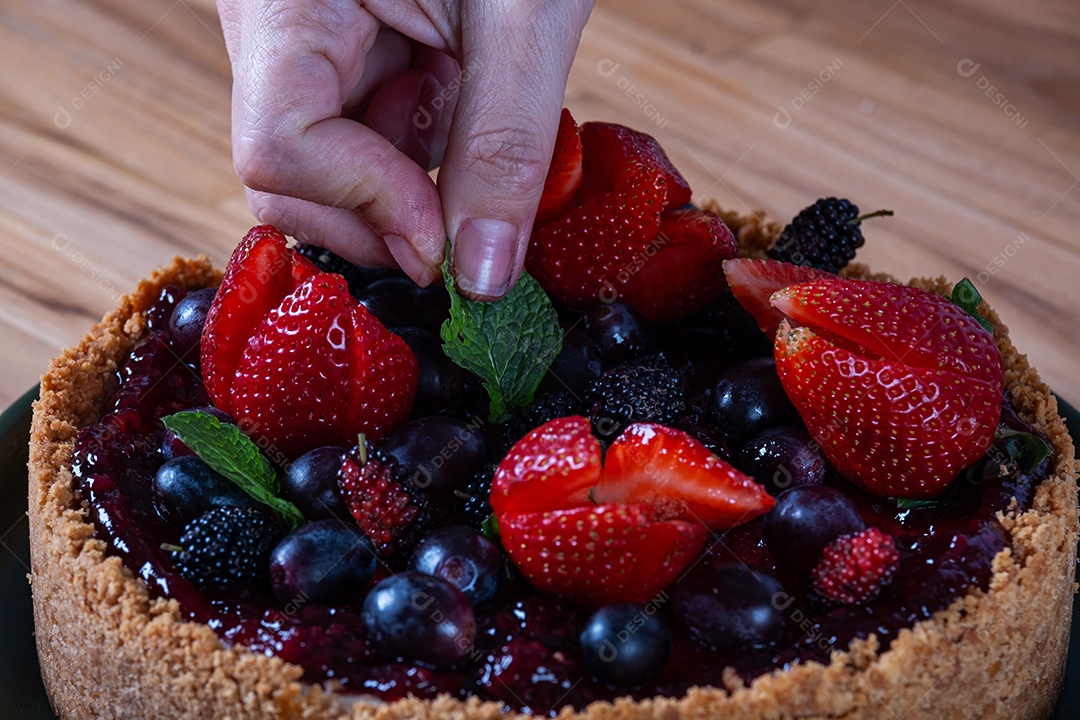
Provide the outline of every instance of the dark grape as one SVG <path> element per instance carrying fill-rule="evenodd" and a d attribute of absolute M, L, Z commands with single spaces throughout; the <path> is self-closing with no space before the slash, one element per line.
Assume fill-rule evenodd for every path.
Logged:
<path fill-rule="evenodd" d="M 770 358 L 753 358 L 738 364 L 723 373 L 717 381 L 708 409 L 712 419 L 727 436 L 733 445 L 737 446 L 770 427 L 792 423 L 798 420 L 798 414 L 787 395 L 777 375 L 774 360 Z"/>
<path fill-rule="evenodd" d="M 443 579 L 411 571 L 386 578 L 377 584 L 364 599 L 362 610 L 362 618 L 371 640 L 384 656 L 426 663 L 434 667 L 446 667 L 465 659 L 472 650 L 476 635 L 476 619 L 467 598 L 457 587 Z"/>
<path fill-rule="evenodd" d="M 325 518 L 348 518 L 349 514 L 338 489 L 338 474 L 346 449 L 335 446 L 324 446 L 307 452 L 286 466 L 281 481 L 282 496 L 297 506 L 306 518 L 310 520 Z"/>
<path fill-rule="evenodd" d="M 776 495 L 791 487 L 803 485 L 817 485 L 824 481 L 827 469 L 826 460 L 820 448 L 803 426 L 778 426 L 764 431 L 748 442 L 740 452 L 740 469 L 764 485 L 771 494 Z"/>
<path fill-rule="evenodd" d="M 158 470 L 152 482 L 152 499 L 157 512 L 166 520 L 175 524 L 184 524 L 212 509 L 221 506 L 232 506 L 248 508 L 261 508 L 262 506 L 235 483 L 211 469 L 205 462 L 195 455 L 174 458 L 164 463 Z"/>
<path fill-rule="evenodd" d="M 561 350 L 553 361 L 538 388 L 537 394 L 567 391 L 578 397 L 582 396 L 588 385 L 597 379 L 602 371 L 602 358 L 600 348 L 585 331 L 578 327 L 564 327 L 564 332 Z"/>
<path fill-rule="evenodd" d="M 786 597 L 781 584 L 771 575 L 751 571 L 741 564 L 726 563 L 713 567 L 701 567 L 677 583 L 672 594 L 672 604 L 676 616 L 696 641 L 716 650 L 745 650 L 765 646 L 778 640 L 784 631 L 785 618 L 781 608 Z"/>
<path fill-rule="evenodd" d="M 217 288 L 204 288 L 189 293 L 177 303 L 169 320 L 169 332 L 170 344 L 185 360 L 194 364 L 199 364 L 200 340 L 204 324 L 211 305 L 216 294 Z"/>
<path fill-rule="evenodd" d="M 271 551 L 269 571 L 274 595 L 283 603 L 301 602 L 359 604 L 376 568 L 375 550 L 371 543 L 355 525 L 332 519 L 311 521 L 285 536 Z"/>
<path fill-rule="evenodd" d="M 382 449 L 397 460 L 408 473 L 416 487 L 429 497 L 432 511 L 437 522 L 445 521 L 452 515 L 458 504 L 455 490 L 463 490 L 487 461 L 489 454 L 487 443 L 477 424 L 470 424 L 463 420 L 440 416 L 427 416 L 406 423 L 385 439 Z"/>
<path fill-rule="evenodd" d="M 492 598 L 498 589 L 504 566 L 504 558 L 498 547 L 479 532 L 467 527 L 449 526 L 435 531 L 422 540 L 414 552 L 409 564 L 409 569 L 449 581 L 464 593 L 472 605 L 476 606 Z"/>
<path fill-rule="evenodd" d="M 410 326 L 419 327 L 437 334 L 442 324 L 449 316 L 450 298 L 445 288 L 440 285 L 433 285 L 426 288 L 419 288 L 410 278 L 388 278 L 373 282 L 357 294 L 357 299 L 387 327 L 400 326 Z"/>
<path fill-rule="evenodd" d="M 465 382 L 469 373 L 447 357 L 442 348 L 442 340 L 435 334 L 419 327 L 392 327 L 391 331 L 403 338 L 416 356 L 419 364 L 419 372 L 417 393 L 412 412 L 415 418 L 447 411 L 460 400 Z"/>
<path fill-rule="evenodd" d="M 616 603 L 602 608 L 591 616 L 580 636 L 580 642 L 584 668 L 597 680 L 619 688 L 631 688 L 638 687 L 656 678 L 663 669 L 671 652 L 672 638 L 666 624 L 656 613 L 655 606 L 632 603 Z"/>
<path fill-rule="evenodd" d="M 610 367 L 652 351 L 655 343 L 654 334 L 650 325 L 641 313 L 632 307 L 622 302 L 615 302 L 594 308 L 584 316 L 582 327 L 590 338 L 598 345 L 605 367 Z"/>
<path fill-rule="evenodd" d="M 805 485 L 788 489 L 777 496 L 775 506 L 766 516 L 764 522 L 764 538 L 771 553 L 783 565 L 801 573 L 808 574 L 817 563 L 825 546 L 841 535 L 859 532 L 865 528 L 865 524 L 854 503 L 840 491 L 826 485 Z"/>

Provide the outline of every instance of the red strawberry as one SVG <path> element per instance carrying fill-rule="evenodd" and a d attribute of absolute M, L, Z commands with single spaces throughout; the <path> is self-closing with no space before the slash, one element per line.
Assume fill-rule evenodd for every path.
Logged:
<path fill-rule="evenodd" d="M 646 503 L 662 516 L 692 519 L 713 530 L 726 530 L 769 511 L 775 502 L 763 487 L 716 456 L 695 439 L 683 432 L 658 424 L 640 423 L 629 426 L 611 445 L 606 454 L 602 477 L 591 495 L 597 503 Z"/>
<path fill-rule="evenodd" d="M 813 588 L 821 596 L 836 603 L 847 604 L 862 604 L 875 597 L 894 575 L 899 566 L 899 554 L 893 538 L 873 526 L 857 533 L 841 536 L 825 547 L 821 559 L 812 571 Z"/>
<path fill-rule="evenodd" d="M 581 605 L 592 606 L 623 600 L 644 602 L 676 579 L 699 554 L 711 527 L 729 527 L 768 511 L 773 504 L 764 490 L 708 452 L 702 445 L 682 432 L 658 425 L 634 424 L 609 448 L 605 466 L 600 465 L 600 443 L 591 435 L 589 420 L 579 416 L 556 419 L 530 432 L 511 449 L 497 469 L 491 491 L 491 501 L 507 553 L 530 582 L 542 590 L 570 598 Z"/>
<path fill-rule="evenodd" d="M 594 607 L 614 602 L 646 602 L 678 578 L 700 553 L 709 532 L 697 523 L 675 520 L 656 522 L 648 506 L 607 504 L 544 512 L 507 515 L 498 521 L 504 547 L 517 566 L 535 587 L 544 592 L 565 597 L 583 606 Z"/>
<path fill-rule="evenodd" d="M 691 200 L 691 190 L 686 181 L 673 165 L 655 138 L 621 125 L 601 122 L 589 122 L 581 126 L 581 141 L 585 150 L 583 160 L 583 178 L 579 195 L 582 202 L 617 188 L 623 178 L 635 175 L 642 171 L 658 171 L 664 179 L 666 193 L 663 208 L 678 208 Z"/>
<path fill-rule="evenodd" d="M 662 322 L 685 317 L 702 308 L 727 288 L 722 265 L 726 258 L 734 257 L 738 251 L 738 244 L 728 227 L 712 213 L 696 209 L 666 211 L 660 216 L 661 224 L 654 244 L 657 250 L 622 285 L 622 295 L 653 322 Z"/>
<path fill-rule="evenodd" d="M 582 144 L 579 127 L 568 110 L 564 108 L 562 112 L 555 146 L 534 226 L 538 227 L 565 214 L 573 206 L 582 178 Z"/>
<path fill-rule="evenodd" d="M 665 321 L 690 314 L 706 304 L 726 288 L 719 264 L 736 253 L 736 243 L 725 225 L 712 214 L 697 210 L 677 210 L 690 199 L 690 188 L 653 138 L 625 127 L 604 123 L 585 123 L 579 132 L 582 154 L 580 187 L 571 206 L 551 220 L 545 211 L 535 226 L 526 266 L 548 292 L 565 305 L 588 309 L 621 296 L 654 321 Z M 548 182 L 559 185 L 561 173 L 553 163 Z M 575 146 L 566 145 L 566 153 L 572 157 Z M 562 150 L 556 146 L 555 156 L 560 158 Z M 563 120 L 573 123 L 567 112 Z"/>
<path fill-rule="evenodd" d="M 742 258 L 736 258 L 723 261 L 723 267 L 727 282 L 736 298 L 755 319 L 769 338 L 775 337 L 777 329 L 785 314 L 772 306 L 770 299 L 774 292 L 794 284 L 836 276 L 817 269 L 774 260 L 761 260 Z"/>
<path fill-rule="evenodd" d="M 418 370 L 416 358 L 403 340 L 388 331 L 348 293 L 346 281 L 339 275 L 320 272 L 300 254 L 284 245 L 284 237 L 271 227 L 255 228 L 235 251 L 204 326 L 202 361 L 209 389 L 213 377 L 215 404 L 236 418 L 244 431 L 286 459 L 322 444 L 351 445 L 360 431 L 377 438 L 384 435 L 408 416 L 416 390 Z"/>
<path fill-rule="evenodd" d="M 201 365 L 207 393 L 221 409 L 229 411 L 229 393 L 239 363 L 249 338 L 263 318 L 306 279 L 320 272 L 309 260 L 288 248 L 283 234 L 271 225 L 253 227 L 234 251 L 225 271 L 222 284 L 209 311 L 201 343 Z"/>

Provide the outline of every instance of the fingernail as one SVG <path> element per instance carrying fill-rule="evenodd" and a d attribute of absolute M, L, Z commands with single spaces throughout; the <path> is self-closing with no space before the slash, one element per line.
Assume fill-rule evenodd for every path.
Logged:
<path fill-rule="evenodd" d="M 401 269 L 419 285 L 424 287 L 430 284 L 434 279 L 435 271 L 431 264 L 425 261 L 415 249 L 405 238 L 391 234 L 383 235 L 384 242 Z"/>
<path fill-rule="evenodd" d="M 506 221 L 491 219 L 473 219 L 463 221 L 455 238 L 453 248 L 453 262 L 455 279 L 460 289 L 467 295 L 482 299 L 492 299 L 500 297 L 508 290 L 512 274 L 517 242 L 517 229 Z"/>

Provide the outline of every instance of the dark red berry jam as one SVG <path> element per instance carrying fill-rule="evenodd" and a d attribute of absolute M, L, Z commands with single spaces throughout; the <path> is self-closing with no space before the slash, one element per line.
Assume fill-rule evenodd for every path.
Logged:
<path fill-rule="evenodd" d="M 674 638 L 671 656 L 657 681 L 631 690 L 611 687 L 585 676 L 579 638 L 590 614 L 556 598 L 539 595 L 521 579 L 506 580 L 493 598 L 475 607 L 478 635 L 464 662 L 440 670 L 381 656 L 366 635 L 358 597 L 355 605 L 334 607 L 307 602 L 302 596 L 286 604 L 275 599 L 268 587 L 252 586 L 227 592 L 203 590 L 182 577 L 162 543 L 175 543 L 181 530 L 157 513 L 149 494 L 165 438 L 161 416 L 209 403 L 196 367 L 177 357 L 164 330 L 170 308 L 183 294 L 166 292 L 152 312 L 153 332 L 137 346 L 119 372 L 117 387 L 101 408 L 101 421 L 79 433 L 74 454 L 74 476 L 100 537 L 157 596 L 175 598 L 189 619 L 210 625 L 224 642 L 240 644 L 301 666 L 309 682 L 335 681 L 343 692 L 373 695 L 388 701 L 410 694 L 424 699 L 445 693 L 461 698 L 472 695 L 501 702 L 515 710 L 551 716 L 566 704 L 579 709 L 594 700 L 620 697 L 681 696 L 692 686 L 721 685 L 726 666 L 746 680 L 805 661 L 829 662 L 830 652 L 845 649 L 852 639 L 876 635 L 882 648 L 887 648 L 899 631 L 931 616 L 974 587 L 987 588 L 993 558 L 1008 542 L 995 516 L 1015 503 L 1022 509 L 1029 505 L 1035 483 L 1045 475 L 1046 461 L 1032 473 L 998 472 L 999 463 L 981 461 L 958 480 L 946 504 L 902 510 L 895 501 L 867 495 L 830 473 L 824 481 L 852 500 L 866 523 L 894 536 L 901 560 L 894 577 L 877 598 L 863 605 L 841 606 L 826 603 L 808 590 L 808 582 L 777 562 L 763 540 L 763 521 L 757 520 L 711 539 L 704 558 L 684 582 L 709 582 L 710 573 L 733 563 L 770 576 L 770 611 L 782 626 L 775 641 L 748 649 L 705 648 L 676 617 L 672 590 L 660 594 L 647 607 L 666 620 Z M 707 421 L 705 383 L 694 375 L 715 371 L 715 363 L 678 345 L 666 348 L 670 360 L 688 379 L 691 401 L 676 425 L 698 435 L 719 453 L 727 453 L 726 442 Z M 1002 423 L 1030 432 L 1006 405 Z"/>

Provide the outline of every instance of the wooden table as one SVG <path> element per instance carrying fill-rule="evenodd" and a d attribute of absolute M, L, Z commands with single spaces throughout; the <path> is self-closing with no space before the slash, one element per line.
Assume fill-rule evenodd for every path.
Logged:
<path fill-rule="evenodd" d="M 859 258 L 901 277 L 926 274 L 973 278 L 1047 380 L 1067 400 L 1080 406 L 1080 302 L 1080 6 L 1073 0 L 1040 0 L 1019 4 L 1001 0 L 842 0 L 833 3 L 700 0 L 665 4 L 642 0 L 598 2 L 572 73 L 566 103 L 579 118 L 617 121 L 655 134 L 699 197 L 784 220 L 821 195 L 847 195 L 864 209 L 892 208 L 897 216 L 867 225 L 868 243 Z M 0 317 L 5 369 L 0 375 L 0 408 L 34 384 L 52 355 L 79 338 L 135 281 L 176 254 L 205 252 L 221 264 L 252 221 L 231 166 L 229 147 L 229 69 L 212 0 L 39 0 L 3 4 L 0 19 Z"/>

